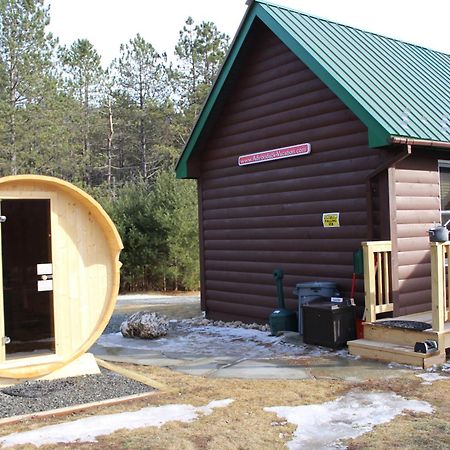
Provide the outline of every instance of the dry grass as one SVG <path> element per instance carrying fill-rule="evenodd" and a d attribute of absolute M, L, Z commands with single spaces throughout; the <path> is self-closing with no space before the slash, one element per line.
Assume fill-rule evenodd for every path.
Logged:
<path fill-rule="evenodd" d="M 404 380 L 396 380 L 388 386 L 381 386 L 381 382 L 369 384 L 369 389 L 390 390 L 408 398 L 413 398 L 429 402 L 434 408 L 434 414 L 419 414 L 408 412 L 387 424 L 375 428 L 373 432 L 364 435 L 357 439 L 348 442 L 349 450 L 370 449 L 384 450 L 390 448 L 440 450 L 450 448 L 450 381 L 442 381 L 436 382 L 431 385 L 422 385 L 419 378 Z"/>
<path fill-rule="evenodd" d="M 147 290 L 149 291 L 137 292 L 128 292 L 126 291 L 120 292 L 120 295 L 136 295 L 134 294 L 143 295 L 152 295 L 160 297 L 171 296 L 181 296 L 179 297 L 189 296 L 191 297 L 196 296 L 200 297 L 200 293 L 198 290 L 188 291 L 182 291 L 178 290 L 176 291 L 172 290 L 162 291 L 157 291 Z"/>
<path fill-rule="evenodd" d="M 373 432 L 348 442 L 350 449 L 422 448 L 439 449 L 450 447 L 450 381 L 435 382 L 432 386 L 421 385 L 421 380 L 413 375 L 407 377 L 386 381 L 372 381 L 357 385 L 349 382 L 329 380 L 281 381 L 210 379 L 185 375 L 161 368 L 127 365 L 122 367 L 141 373 L 169 386 L 170 391 L 158 393 L 148 399 L 96 410 L 95 415 L 140 409 L 145 406 L 179 403 L 202 406 L 213 400 L 232 398 L 236 401 L 226 408 L 215 409 L 211 415 L 202 417 L 191 423 L 171 422 L 160 428 L 150 427 L 132 431 L 121 430 L 108 436 L 99 437 L 96 444 L 77 444 L 48 446 L 44 448 L 64 449 L 86 449 L 94 447 L 100 449 L 150 449 L 154 450 L 251 449 L 282 449 L 291 438 L 294 427 L 279 420 L 275 414 L 264 412 L 264 407 L 279 405 L 300 405 L 318 403 L 332 400 L 357 386 L 368 391 L 392 391 L 409 398 L 414 398 L 430 402 L 435 409 L 434 415 L 418 414 L 408 414 L 398 417 L 390 423 L 376 428 Z M 78 414 L 73 417 L 33 421 L 2 428 L 1 435 L 95 414 L 92 412 L 88 414 Z M 17 448 L 34 448 L 29 445 Z"/>

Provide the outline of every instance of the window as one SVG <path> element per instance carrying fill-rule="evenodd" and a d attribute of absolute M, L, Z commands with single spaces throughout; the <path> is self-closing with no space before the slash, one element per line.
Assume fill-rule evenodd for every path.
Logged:
<path fill-rule="evenodd" d="M 441 214 L 441 220 L 443 225 L 450 220 L 450 161 L 439 161 L 440 185 Z"/>

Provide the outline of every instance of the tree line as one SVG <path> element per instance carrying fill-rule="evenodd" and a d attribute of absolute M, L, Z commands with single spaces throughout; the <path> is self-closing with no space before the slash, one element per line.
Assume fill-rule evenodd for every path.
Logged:
<path fill-rule="evenodd" d="M 139 34 L 120 46 L 117 56 L 107 68 L 103 67 L 99 53 L 88 39 L 80 38 L 68 46 L 59 45 L 57 37 L 46 31 L 51 19 L 51 5 L 46 5 L 43 0 L 0 0 L 0 175 L 39 174 L 60 177 L 85 189 L 99 201 L 114 220 L 124 242 L 122 280 L 122 290 L 153 289 L 194 289 L 198 287 L 197 201 L 195 187 L 191 181 L 175 181 L 174 167 L 227 50 L 229 38 L 211 22 L 196 23 L 189 17 L 180 31 L 172 62 L 165 54 L 161 54 Z"/>

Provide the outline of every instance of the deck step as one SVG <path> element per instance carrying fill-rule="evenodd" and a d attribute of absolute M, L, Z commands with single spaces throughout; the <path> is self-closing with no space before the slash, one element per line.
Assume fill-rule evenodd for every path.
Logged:
<path fill-rule="evenodd" d="M 352 355 L 357 355 L 366 358 L 398 363 L 428 368 L 436 364 L 441 364 L 445 362 L 446 355 L 445 351 L 426 354 L 414 352 L 414 348 L 409 345 L 402 345 L 394 343 L 364 339 L 358 339 L 347 343 L 349 350 Z"/>
<path fill-rule="evenodd" d="M 422 342 L 426 340 L 434 340 L 438 341 L 438 333 L 431 330 L 420 331 L 411 329 L 387 327 L 376 323 L 364 323 L 364 338 L 368 340 L 386 342 L 396 344 L 414 346 L 416 342 Z"/>

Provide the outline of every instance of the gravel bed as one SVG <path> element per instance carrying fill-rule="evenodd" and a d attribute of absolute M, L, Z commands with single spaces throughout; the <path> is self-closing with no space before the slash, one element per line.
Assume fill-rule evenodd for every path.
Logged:
<path fill-rule="evenodd" d="M 46 381 L 29 381 L 13 386 L 0 389 L 0 418 L 32 413 L 110 399 L 148 392 L 153 390 L 151 387 L 130 379 L 111 371 L 101 369 L 101 374 Z"/>
<path fill-rule="evenodd" d="M 189 319 L 175 320 L 170 320 L 171 329 L 178 323 L 194 326 L 216 326 L 228 328 L 236 328 L 253 329 L 265 332 L 270 332 L 270 327 L 268 324 L 246 323 L 239 321 L 235 321 L 227 322 L 210 320 L 201 316 Z M 120 332 L 120 327 L 122 323 L 130 317 L 133 313 L 114 313 L 112 316 L 108 324 L 103 333 L 104 334 L 116 333 Z"/>
<path fill-rule="evenodd" d="M 249 323 L 244 323 L 240 321 L 233 321 L 229 322 L 219 321 L 210 320 L 203 317 L 197 317 L 195 318 L 182 320 L 181 322 L 187 324 L 195 326 L 215 326 L 229 328 L 234 328 L 253 329 L 265 332 L 269 332 L 271 327 L 267 324 Z"/>
<path fill-rule="evenodd" d="M 108 324 L 102 334 L 116 333 L 120 331 L 120 327 L 122 323 L 123 322 L 129 317 L 133 314 L 131 313 L 114 313 L 111 318 Z"/>

